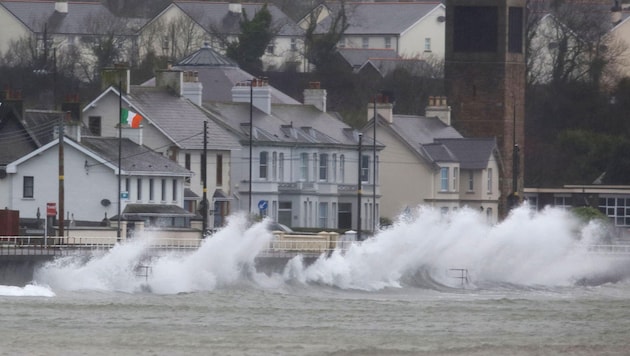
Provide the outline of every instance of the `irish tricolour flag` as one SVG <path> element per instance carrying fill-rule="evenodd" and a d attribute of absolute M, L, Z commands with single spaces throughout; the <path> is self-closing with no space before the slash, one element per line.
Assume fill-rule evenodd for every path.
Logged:
<path fill-rule="evenodd" d="M 121 114 L 120 123 L 123 125 L 127 125 L 131 127 L 132 128 L 140 128 L 140 124 L 142 120 L 142 116 L 139 114 L 124 108 L 122 109 L 121 110 Z"/>

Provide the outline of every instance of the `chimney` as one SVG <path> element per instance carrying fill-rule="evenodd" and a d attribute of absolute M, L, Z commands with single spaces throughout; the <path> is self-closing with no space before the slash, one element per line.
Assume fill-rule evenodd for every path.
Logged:
<path fill-rule="evenodd" d="M 164 88 L 169 89 L 177 95 L 179 96 L 183 96 L 183 73 L 181 70 L 165 69 L 160 70 L 156 70 L 156 80 L 155 84 L 157 88 Z"/>
<path fill-rule="evenodd" d="M 109 68 L 104 68 L 101 75 L 101 90 L 104 90 L 113 85 L 117 90 L 121 82 L 122 84 L 122 90 L 124 94 L 129 94 L 130 80 L 130 70 L 125 65 L 119 64 Z"/>
<path fill-rule="evenodd" d="M 79 121 L 74 120 L 70 111 L 65 111 L 67 112 L 62 112 L 64 123 L 64 132 L 65 136 L 69 137 L 78 142 L 81 142 L 81 125 Z M 58 137 L 58 132 L 57 135 Z"/>
<path fill-rule="evenodd" d="M 238 2 L 233 1 L 229 3 L 229 7 L 228 9 L 230 14 L 236 14 L 240 15 L 242 12 L 242 4 Z"/>
<path fill-rule="evenodd" d="M 368 121 L 373 119 L 375 116 L 375 108 L 376 110 L 376 115 L 383 117 L 389 124 L 393 123 L 393 103 L 389 102 L 389 97 L 381 94 L 377 94 L 372 102 L 368 103 L 367 118 Z"/>
<path fill-rule="evenodd" d="M 188 99 L 192 102 L 201 107 L 202 103 L 203 86 L 201 82 L 199 82 L 198 71 L 184 71 L 183 76 L 182 96 Z"/>
<path fill-rule="evenodd" d="M 268 80 L 255 78 L 250 81 L 241 82 L 236 84 L 236 86 L 232 88 L 232 102 L 250 102 L 250 95 L 253 99 L 252 102 L 253 106 L 269 115 L 271 112 L 271 91 L 267 81 Z M 251 82 L 251 88 L 249 87 Z"/>
<path fill-rule="evenodd" d="M 63 0 L 57 0 L 55 3 L 55 11 L 59 13 L 67 14 L 68 12 L 68 2 Z"/>
<path fill-rule="evenodd" d="M 449 126 L 451 125 L 451 107 L 447 103 L 447 98 L 444 96 L 430 96 L 428 105 L 425 110 L 425 117 L 436 117 L 440 119 L 444 123 Z"/>
<path fill-rule="evenodd" d="M 65 96 L 64 101 L 61 105 L 61 112 L 70 112 L 70 120 L 73 122 L 80 122 L 81 114 L 81 107 L 78 94 L 69 94 Z"/>
<path fill-rule="evenodd" d="M 135 128 L 123 127 L 121 129 L 121 134 L 122 138 L 126 138 L 130 140 L 138 145 L 143 145 L 143 132 L 142 125 L 140 129 Z"/>
<path fill-rule="evenodd" d="M 309 88 L 304 90 L 304 105 L 313 105 L 322 112 L 326 112 L 326 108 L 327 92 L 325 89 L 320 89 L 320 82 L 309 82 Z"/>
<path fill-rule="evenodd" d="M 12 108 L 19 114 L 21 119 L 24 115 L 23 110 L 23 106 L 22 91 L 19 89 L 11 89 L 9 85 L 5 85 L 2 93 L 2 97 L 0 97 L 0 101 L 2 105 L 7 107 Z"/>

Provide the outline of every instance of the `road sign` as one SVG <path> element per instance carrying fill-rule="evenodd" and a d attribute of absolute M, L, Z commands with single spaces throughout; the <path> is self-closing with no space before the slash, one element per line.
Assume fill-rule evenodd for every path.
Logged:
<path fill-rule="evenodd" d="M 122 191 L 121 194 L 121 199 L 128 199 L 129 197 L 129 193 L 126 191 Z"/>
<path fill-rule="evenodd" d="M 51 203 L 47 203 L 46 208 L 46 213 L 48 217 L 57 215 L 56 205 L 57 204 L 53 202 Z"/>
<path fill-rule="evenodd" d="M 261 210 L 266 210 L 268 206 L 268 202 L 265 200 L 260 200 L 258 203 L 258 208 Z"/>

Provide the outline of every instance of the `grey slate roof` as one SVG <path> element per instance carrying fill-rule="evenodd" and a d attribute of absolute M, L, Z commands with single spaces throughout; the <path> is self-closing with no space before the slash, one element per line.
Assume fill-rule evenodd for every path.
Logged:
<path fill-rule="evenodd" d="M 4 165 L 12 162 L 53 140 L 54 127 L 58 125 L 61 113 L 59 111 L 41 110 L 25 110 L 22 117 L 16 110 L 9 105 L 2 105 L 0 108 L 0 165 Z"/>
<path fill-rule="evenodd" d="M 148 119 L 155 125 L 169 135 L 171 139 L 183 149 L 203 149 L 203 122 L 208 121 L 208 149 L 221 150 L 228 150 L 240 147 L 237 140 L 220 126 L 210 120 L 201 109 L 186 99 L 172 94 L 167 90 L 153 87 L 132 86 L 130 94 L 125 97 Z"/>
<path fill-rule="evenodd" d="M 495 138 L 465 138 L 463 139 L 437 139 L 435 142 L 436 145 L 442 145 L 451 152 L 456 157 L 460 164 L 460 168 L 465 169 L 482 169 L 486 168 L 493 153 L 497 148 Z"/>
<path fill-rule="evenodd" d="M 380 34 L 399 35 L 416 23 L 420 19 L 428 14 L 441 4 L 438 0 L 433 2 L 409 2 L 355 3 L 346 3 L 346 11 L 349 26 L 344 35 L 375 35 Z M 321 22 L 320 28 L 329 28 L 330 17 Z M 328 6 L 336 12 L 335 7 L 339 4 L 331 2 Z"/>
<path fill-rule="evenodd" d="M 207 31 L 211 33 L 217 30 L 224 34 L 239 34 L 241 15 L 228 12 L 229 2 L 223 2 L 182 1 L 175 1 L 173 4 L 178 7 Z M 304 32 L 300 27 L 275 5 L 269 3 L 267 7 L 272 17 L 273 24 L 272 26 L 278 30 L 277 35 L 282 36 L 301 36 Z M 256 13 L 262 8 L 263 3 L 242 3 L 243 12 L 247 14 L 248 18 L 252 19 Z"/>
<path fill-rule="evenodd" d="M 141 146 L 128 139 L 122 139 L 120 142 L 122 151 L 121 162 L 121 169 L 129 172 L 158 174 L 182 176 L 191 176 L 193 173 L 179 165 L 175 162 L 143 146 Z M 118 164 L 118 146 L 119 142 L 118 138 L 112 137 L 83 137 L 80 144 L 117 166 Z"/>
<path fill-rule="evenodd" d="M 399 58 L 395 50 L 391 49 L 371 49 L 339 48 L 337 51 L 345 61 L 349 63 L 353 68 L 357 68 L 362 66 L 370 59 L 375 58 L 373 59 L 380 58 L 378 59 L 386 58 L 391 59 L 395 58 Z"/>
<path fill-rule="evenodd" d="M 252 116 L 253 126 L 253 138 L 254 142 L 270 144 L 291 144 L 316 145 L 320 144 L 333 145 L 356 145 L 357 141 L 355 135 L 347 135 L 347 131 L 354 131 L 335 116 L 321 111 L 310 105 L 300 105 L 272 105 L 271 116 L 255 108 Z M 222 123 L 240 136 L 241 140 L 249 140 L 249 103 L 206 102 L 203 106 L 213 112 Z"/>
<path fill-rule="evenodd" d="M 198 72 L 199 80 L 203 86 L 202 101 L 223 101 L 227 102 L 232 101 L 232 88 L 238 83 L 253 79 L 256 77 L 239 68 L 237 64 L 217 52 L 209 46 L 205 46 L 183 59 L 173 66 L 173 69 Z M 271 86 L 271 97 L 272 103 L 283 104 L 299 104 L 299 102 L 282 92 Z M 155 87 L 155 78 L 154 77 L 141 85 Z"/>
<path fill-rule="evenodd" d="M 393 122 L 390 126 L 395 132 L 411 145 L 424 145 L 433 143 L 434 139 L 451 138 L 463 138 L 463 136 L 452 127 L 447 125 L 436 117 L 427 117 L 407 115 L 394 115 Z"/>
<path fill-rule="evenodd" d="M 116 17 L 104 6 L 98 2 L 68 2 L 68 12 L 64 14 L 55 11 L 55 1 L 50 1 L 46 2 L 42 1 L 5 1 L 0 1 L 0 6 L 4 7 L 32 31 L 40 33 L 44 31 L 44 24 L 47 24 L 47 31 L 50 33 L 71 35 L 98 34 L 103 33 L 95 33 L 100 29 L 104 29 L 104 26 L 95 26 L 90 19 L 97 19 L 105 21 L 111 21 Z M 126 22 L 136 22 L 139 26 L 144 20 L 135 19 Z"/>

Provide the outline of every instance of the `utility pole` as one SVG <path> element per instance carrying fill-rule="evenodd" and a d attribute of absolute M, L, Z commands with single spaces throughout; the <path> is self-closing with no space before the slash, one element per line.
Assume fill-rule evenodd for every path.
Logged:
<path fill-rule="evenodd" d="M 203 214 L 202 225 L 202 238 L 206 237 L 208 211 L 207 186 L 207 128 L 207 121 L 204 121 L 204 125 L 203 130 L 204 134 L 203 143 L 204 148 L 203 149 L 202 159 L 201 166 L 201 171 L 203 183 L 202 214 Z"/>
<path fill-rule="evenodd" d="M 64 200 L 64 116 L 62 113 L 61 116 L 58 135 L 59 134 L 59 159 L 58 185 L 59 189 L 58 194 L 59 206 L 59 210 L 58 214 L 59 218 L 59 232 L 58 236 L 63 237 L 64 235 L 64 215 L 65 211 Z"/>
<path fill-rule="evenodd" d="M 250 215 L 252 211 L 252 169 L 253 169 L 252 165 L 253 157 L 252 158 L 253 152 L 253 87 L 255 83 L 256 79 L 252 79 L 250 82 L 250 92 L 249 129 L 249 206 L 248 215 Z"/>
<path fill-rule="evenodd" d="M 120 80 L 118 88 L 119 90 L 119 103 L 118 132 L 118 195 L 117 228 L 117 241 L 120 242 L 121 240 L 121 216 L 122 212 L 121 205 L 122 204 L 121 199 L 121 170 L 122 158 L 121 160 L 122 152 L 122 89 L 122 80 Z"/>
<path fill-rule="evenodd" d="M 359 133 L 358 138 L 358 178 L 357 201 L 357 240 L 360 241 L 362 240 L 361 233 L 361 197 L 362 193 L 361 170 L 361 164 L 362 142 L 362 135 L 363 134 Z"/>
<path fill-rule="evenodd" d="M 376 225 L 377 227 L 376 218 L 376 168 L 377 168 L 376 163 L 377 163 L 376 156 L 376 142 L 377 120 L 377 95 L 375 95 L 373 102 L 374 111 L 373 115 L 373 193 L 372 226 L 372 230 L 373 234 L 376 233 Z"/>

